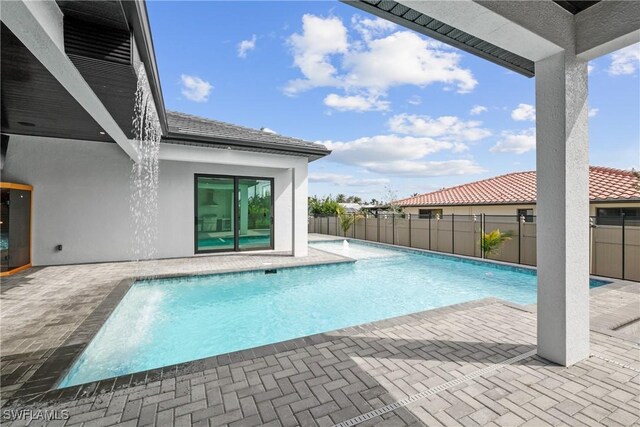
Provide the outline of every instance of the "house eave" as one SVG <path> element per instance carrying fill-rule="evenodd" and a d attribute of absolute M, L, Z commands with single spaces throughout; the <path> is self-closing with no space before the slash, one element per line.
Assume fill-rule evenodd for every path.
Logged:
<path fill-rule="evenodd" d="M 235 139 L 229 139 L 217 137 L 202 136 L 182 133 L 170 132 L 164 137 L 162 141 L 167 143 L 190 144 L 204 146 L 208 146 L 214 148 L 228 148 L 237 149 L 242 151 L 267 152 L 285 155 L 304 156 L 309 158 L 310 162 L 326 156 L 332 152 L 326 149 L 321 148 L 284 146 L 282 144 Z"/>

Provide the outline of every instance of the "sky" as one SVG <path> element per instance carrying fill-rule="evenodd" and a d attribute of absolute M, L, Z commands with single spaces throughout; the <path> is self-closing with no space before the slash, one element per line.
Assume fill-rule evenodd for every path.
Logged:
<path fill-rule="evenodd" d="M 280 134 L 325 144 L 333 154 L 309 164 L 309 194 L 320 196 L 343 194 L 378 200 L 408 196 L 512 172 L 535 170 L 535 78 L 528 78 L 487 61 L 358 10 L 344 3 L 329 1 L 147 1 L 165 106 L 170 109 L 254 128 L 267 128 Z M 640 45 L 637 44 L 589 62 L 590 164 L 625 169 L 640 169 Z"/>

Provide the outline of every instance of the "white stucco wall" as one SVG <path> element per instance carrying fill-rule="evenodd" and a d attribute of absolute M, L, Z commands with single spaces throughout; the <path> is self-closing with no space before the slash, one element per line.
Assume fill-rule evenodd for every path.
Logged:
<path fill-rule="evenodd" d="M 117 144 L 17 136 L 11 137 L 2 177 L 3 181 L 33 184 L 32 265 L 46 265 L 129 260 L 131 255 L 131 218 L 129 208 L 129 180 L 131 161 Z M 293 242 L 292 187 L 291 169 L 284 168 L 236 166 L 194 162 L 161 160 L 160 168 L 158 258 L 194 256 L 194 173 L 256 176 L 274 178 L 274 243 L 276 251 L 291 251 Z M 277 156 L 279 166 L 286 165 L 288 161 L 300 169 L 300 157 Z M 228 152 L 242 162 L 243 156 L 255 156 L 256 153 Z M 57 244 L 63 244 L 63 251 L 54 251 Z M 275 155 L 266 155 L 265 164 Z M 306 235 L 297 237 L 306 241 Z"/>

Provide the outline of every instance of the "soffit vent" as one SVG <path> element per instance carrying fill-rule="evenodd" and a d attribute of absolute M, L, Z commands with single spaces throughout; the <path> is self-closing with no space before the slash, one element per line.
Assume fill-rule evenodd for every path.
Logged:
<path fill-rule="evenodd" d="M 121 64 L 131 64 L 131 37 L 130 32 L 117 29 L 90 24 L 71 18 L 65 17 L 64 28 L 64 36 L 65 50 L 68 55 L 76 55 Z"/>

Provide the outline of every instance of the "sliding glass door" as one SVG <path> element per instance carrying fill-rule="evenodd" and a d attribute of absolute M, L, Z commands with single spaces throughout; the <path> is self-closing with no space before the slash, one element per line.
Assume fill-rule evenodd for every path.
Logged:
<path fill-rule="evenodd" d="M 195 175 L 195 253 L 268 249 L 273 248 L 273 180 L 268 178 L 257 178 L 205 175 Z"/>
<path fill-rule="evenodd" d="M 239 235 L 238 244 L 240 250 L 251 249 L 267 249 L 272 247 L 271 241 L 272 231 L 272 187 L 270 179 L 254 179 L 238 178 L 238 213 Z"/>

